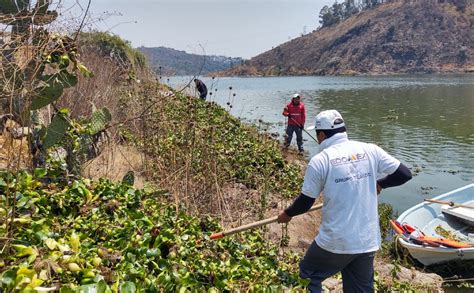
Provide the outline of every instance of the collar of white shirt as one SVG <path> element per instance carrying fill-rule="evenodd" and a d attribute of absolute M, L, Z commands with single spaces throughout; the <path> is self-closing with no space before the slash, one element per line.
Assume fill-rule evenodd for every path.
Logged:
<path fill-rule="evenodd" d="M 339 144 L 344 142 L 348 141 L 348 137 L 346 132 L 341 132 L 343 133 L 337 133 L 333 135 L 333 136 L 329 138 L 324 140 L 319 146 L 319 152 L 320 152 L 329 147 L 333 145 Z"/>

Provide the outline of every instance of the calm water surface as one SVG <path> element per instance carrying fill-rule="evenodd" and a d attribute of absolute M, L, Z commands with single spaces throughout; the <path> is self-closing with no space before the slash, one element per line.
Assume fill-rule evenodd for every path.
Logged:
<path fill-rule="evenodd" d="M 208 99 L 216 102 L 229 110 L 233 115 L 251 123 L 260 124 L 259 120 L 269 123 L 268 130 L 279 134 L 281 139 L 286 124 L 281 112 L 293 93 L 298 92 L 302 94 L 307 111 L 307 125 L 313 124 L 314 116 L 320 111 L 330 109 L 338 109 L 345 119 L 349 138 L 378 144 L 412 169 L 420 171 L 410 182 L 402 186 L 384 190 L 381 195 L 381 201 L 392 204 L 398 214 L 426 198 L 432 197 L 474 182 L 474 75 L 424 75 L 418 76 L 342 77 L 303 77 L 227 78 L 202 78 L 212 95 L 208 95 Z M 161 79 L 175 88 L 180 88 L 189 81 L 190 77 L 173 77 Z M 304 146 L 311 156 L 317 153 L 317 144 L 305 133 Z"/>

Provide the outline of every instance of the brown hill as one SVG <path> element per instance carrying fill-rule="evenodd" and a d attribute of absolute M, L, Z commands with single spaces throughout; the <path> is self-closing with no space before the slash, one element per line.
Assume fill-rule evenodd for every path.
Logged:
<path fill-rule="evenodd" d="M 357 14 L 334 26 L 326 27 L 290 41 L 246 61 L 244 65 L 220 73 L 219 75 L 319 75 L 366 74 L 423 73 L 474 72 L 474 1 L 470 0 L 462 6 L 450 3 L 446 0 L 419 0 L 412 2 L 404 1 L 382 4 L 373 9 Z"/>

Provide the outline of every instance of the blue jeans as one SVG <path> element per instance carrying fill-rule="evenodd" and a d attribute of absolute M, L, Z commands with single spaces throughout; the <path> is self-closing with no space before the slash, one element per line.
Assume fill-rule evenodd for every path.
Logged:
<path fill-rule="evenodd" d="M 375 252 L 371 252 L 358 254 L 334 254 L 319 247 L 314 240 L 312 244 L 308 249 L 304 257 L 300 263 L 300 277 L 307 279 L 311 279 L 308 289 L 311 293 L 322 292 L 322 287 L 321 283 L 327 278 L 332 276 L 342 271 L 343 287 L 344 292 L 374 292 L 374 273 L 373 264 Z"/>
<path fill-rule="evenodd" d="M 298 149 L 299 151 L 303 151 L 303 145 L 302 128 L 296 125 L 288 125 L 286 131 L 287 137 L 286 146 L 288 147 L 291 143 L 292 138 L 293 136 L 293 132 L 297 133 L 296 134 L 296 137 Z"/>

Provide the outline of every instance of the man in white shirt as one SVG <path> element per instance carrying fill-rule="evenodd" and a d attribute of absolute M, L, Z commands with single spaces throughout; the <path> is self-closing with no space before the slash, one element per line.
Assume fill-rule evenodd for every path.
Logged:
<path fill-rule="evenodd" d="M 322 213 L 322 223 L 318 234 L 300 264 L 300 277 L 312 279 L 309 288 L 310 292 L 322 292 L 321 281 L 337 273 L 342 272 L 344 292 L 373 292 L 373 262 L 376 251 L 380 248 L 381 240 L 378 213 L 377 195 L 384 188 L 401 185 L 412 178 L 409 169 L 376 145 L 349 140 L 346 131 L 344 120 L 337 110 L 326 110 L 316 116 L 315 126 L 307 129 L 316 129 L 317 139 L 319 143 L 319 153 L 310 160 L 307 168 L 301 193 L 291 206 L 282 211 L 277 218 L 279 223 L 289 222 L 292 217 L 307 212 L 322 191 L 324 198 Z M 377 173 L 391 174 L 377 181 Z"/>

